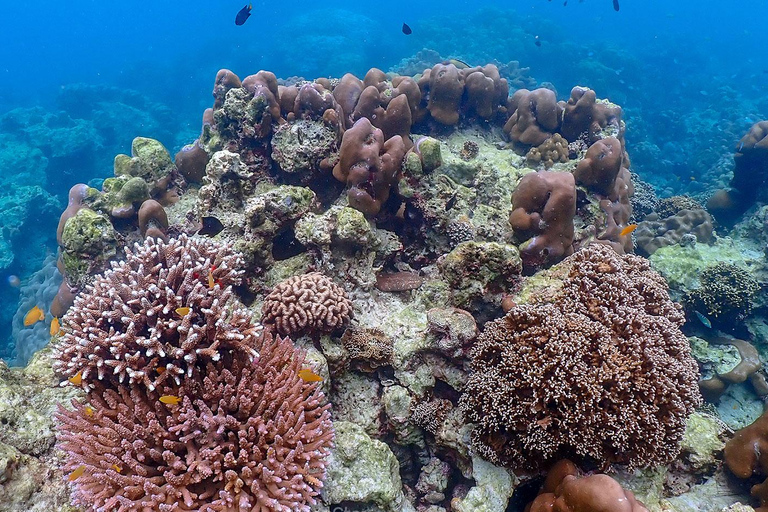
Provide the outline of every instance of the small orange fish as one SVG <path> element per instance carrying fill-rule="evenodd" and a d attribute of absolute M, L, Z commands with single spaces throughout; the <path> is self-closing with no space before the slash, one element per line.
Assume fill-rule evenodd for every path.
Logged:
<path fill-rule="evenodd" d="M 81 385 L 82 381 L 82 371 L 83 370 L 79 371 L 73 376 L 69 378 L 68 377 L 68 381 L 77 386 Z"/>
<path fill-rule="evenodd" d="M 323 380 L 322 377 L 313 372 L 311 369 L 305 368 L 298 372 L 299 377 L 303 379 L 306 382 L 318 382 Z"/>
<path fill-rule="evenodd" d="M 85 466 L 83 465 L 79 465 L 73 472 L 68 475 L 68 481 L 71 481 L 70 482 L 75 480 L 83 474 L 85 470 Z"/>
<path fill-rule="evenodd" d="M 639 226 L 636 224 L 630 224 L 621 230 L 620 235 L 622 237 L 630 234 Z"/>
<path fill-rule="evenodd" d="M 60 322 L 58 318 L 54 317 L 51 323 L 49 332 L 51 336 L 56 336 L 60 334 L 61 332 Z"/>
<path fill-rule="evenodd" d="M 180 307 L 175 309 L 175 311 L 178 315 L 183 317 L 189 314 L 191 310 L 191 308 L 187 307 Z"/>
<path fill-rule="evenodd" d="M 114 464 L 110 467 L 118 473 L 121 473 L 122 470 L 123 469 L 116 464 Z"/>
<path fill-rule="evenodd" d="M 166 368 L 162 366 L 159 367 L 158 366 L 156 370 L 158 374 L 161 374 L 165 372 L 166 370 Z"/>
<path fill-rule="evenodd" d="M 27 327 L 33 325 L 38 322 L 44 320 L 45 314 L 41 308 L 37 305 L 30 309 L 24 318 L 24 326 Z"/>
<path fill-rule="evenodd" d="M 212 271 L 209 271 L 208 278 L 208 283 L 209 289 L 213 289 L 215 284 L 215 282 Z"/>
<path fill-rule="evenodd" d="M 88 416 L 93 416 L 94 414 L 94 409 L 91 407 L 90 406 L 86 406 L 85 409 L 85 414 Z"/>
<path fill-rule="evenodd" d="M 164 395 L 159 398 L 159 399 L 162 403 L 176 405 L 180 403 L 182 399 L 177 396 L 171 395 Z"/>
<path fill-rule="evenodd" d="M 310 475 L 305 475 L 305 480 L 312 485 L 316 487 L 322 485 L 322 482 L 316 478 Z"/>

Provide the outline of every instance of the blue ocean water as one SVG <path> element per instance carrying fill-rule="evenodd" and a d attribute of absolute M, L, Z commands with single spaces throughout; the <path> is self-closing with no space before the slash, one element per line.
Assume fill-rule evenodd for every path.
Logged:
<path fill-rule="evenodd" d="M 7 280 L 16 275 L 25 284 L 56 249 L 55 228 L 70 185 L 80 182 L 93 183 L 110 175 L 114 154 L 130 152 L 131 139 L 138 135 L 159 139 L 173 153 L 198 135 L 202 110 L 210 105 L 212 82 L 218 68 L 229 68 L 242 77 L 266 68 L 281 78 L 335 76 L 351 72 L 361 77 L 369 68 L 406 70 L 411 58 L 427 49 L 442 58 L 458 58 L 473 65 L 495 62 L 516 75 L 515 87 L 551 84 L 564 100 L 573 85 L 585 85 L 624 107 L 632 170 L 654 186 L 658 195 L 705 194 L 728 183 L 733 146 L 753 123 L 768 116 L 768 56 L 762 47 L 768 10 L 767 0 L 729 2 L 620 0 L 620 11 L 614 11 L 611 0 L 528 0 L 511 2 L 423 1 L 405 5 L 364 2 L 302 3 L 254 2 L 252 17 L 241 27 L 233 23 L 242 1 L 121 3 L 74 0 L 70 2 L 4 2 L 0 29 L 4 35 L 0 56 L 0 357 L 13 357 L 12 318 L 19 304 L 20 289 Z M 400 31 L 404 21 L 414 32 L 407 36 Z"/>

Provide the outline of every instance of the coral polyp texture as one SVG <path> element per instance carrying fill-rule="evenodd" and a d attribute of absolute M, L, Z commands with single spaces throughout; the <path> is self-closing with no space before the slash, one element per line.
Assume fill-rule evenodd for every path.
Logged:
<path fill-rule="evenodd" d="M 55 349 L 54 367 L 72 383 L 86 389 L 86 399 L 72 401 L 72 408 L 60 407 L 57 415 L 59 447 L 67 454 L 64 468 L 73 484 L 73 503 L 89 510 L 227 511 L 244 510 L 284 512 L 309 510 L 325 476 L 325 460 L 334 439 L 329 407 L 317 382 L 307 382 L 299 376 L 306 360 L 304 352 L 294 347 L 290 339 L 275 337 L 251 322 L 249 313 L 237 304 L 231 286 L 241 281 L 240 257 L 221 244 L 182 236 L 167 243 L 151 239 L 127 252 L 125 262 L 116 263 L 78 298 L 63 322 L 65 332 Z"/>
<path fill-rule="evenodd" d="M 665 280 L 650 268 L 647 260 L 631 255 L 619 256 L 611 248 L 595 244 L 574 254 L 561 263 L 560 272 L 567 275 L 558 291 L 538 294 L 535 302 L 514 307 L 502 318 L 487 324 L 472 353 L 472 373 L 460 403 L 469 421 L 476 424 L 472 439 L 476 450 L 489 460 L 516 468 L 540 468 L 543 463 L 568 455 L 604 463 L 622 463 L 634 467 L 670 462 L 677 454 L 688 416 L 700 402 L 697 362 L 691 357 L 687 339 L 678 329 L 685 319 L 679 307 L 669 299 Z"/>
<path fill-rule="evenodd" d="M 56 346 L 56 371 L 69 378 L 79 374 L 85 387 L 97 380 L 109 379 L 127 383 L 140 382 L 150 388 L 169 379 L 178 382 L 181 375 L 190 375 L 199 361 L 218 360 L 223 350 L 234 348 L 253 352 L 254 327 L 246 310 L 239 308 L 229 309 L 233 293 L 230 286 L 241 283 L 241 257 L 222 244 L 183 236 L 167 243 L 149 238 L 143 245 L 136 244 L 132 250 L 125 249 L 125 261 L 117 262 L 76 298 L 74 306 L 62 319 L 64 334 Z"/>
<path fill-rule="evenodd" d="M 268 327 L 273 327 L 279 333 L 285 335 L 293 335 L 331 333 L 344 328 L 349 322 L 352 316 L 352 305 L 344 290 L 318 271 L 306 274 L 292 277 L 280 283 L 267 295 L 262 310 L 262 323 Z"/>
<path fill-rule="evenodd" d="M 289 340 L 265 333 L 257 338 L 253 346 L 261 354 L 253 361 L 234 350 L 217 363 L 208 363 L 179 386 L 170 381 L 159 384 L 154 391 L 138 386 L 105 387 L 100 383 L 89 393 L 87 401 L 73 401 L 73 410 L 60 407 L 58 414 L 59 447 L 67 453 L 66 472 L 83 472 L 74 481 L 73 502 L 89 510 L 156 511 L 267 511 L 284 512 L 307 511 L 322 485 L 325 469 L 325 458 L 332 443 L 333 434 L 328 407 L 317 384 L 304 382 L 299 376 L 304 359 Z M 163 396 L 179 397 L 179 404 L 164 403 Z"/>

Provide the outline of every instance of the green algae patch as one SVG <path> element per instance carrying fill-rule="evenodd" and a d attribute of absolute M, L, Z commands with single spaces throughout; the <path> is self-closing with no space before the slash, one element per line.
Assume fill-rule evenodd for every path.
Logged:
<path fill-rule="evenodd" d="M 83 284 L 95 271 L 103 269 L 108 261 L 117 255 L 117 235 L 109 219 L 105 216 L 87 208 L 83 208 L 74 216 L 67 220 L 62 233 L 62 258 L 68 280 L 72 283 Z"/>

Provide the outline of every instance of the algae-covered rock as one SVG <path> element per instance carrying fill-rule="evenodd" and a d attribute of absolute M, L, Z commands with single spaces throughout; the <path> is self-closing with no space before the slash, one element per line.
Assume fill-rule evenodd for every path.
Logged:
<path fill-rule="evenodd" d="M 452 510 L 458 512 L 504 512 L 517 483 L 515 478 L 505 469 L 494 465 L 477 456 L 472 456 L 472 476 L 475 481 L 475 485 L 463 499 L 456 498 L 451 502 Z"/>
<path fill-rule="evenodd" d="M 64 263 L 65 273 L 70 284 L 80 286 L 86 282 L 90 276 L 104 269 L 107 262 L 116 256 L 118 243 L 116 231 L 109 219 L 105 216 L 87 208 L 83 208 L 74 216 L 67 220 L 63 230 L 62 239 L 62 259 Z"/>
<path fill-rule="evenodd" d="M 354 249 L 368 247 L 375 244 L 377 240 L 374 229 L 361 211 L 348 207 L 336 205 L 321 215 L 309 213 L 297 221 L 295 231 L 297 240 L 307 246 L 328 247 L 332 244 Z"/>
<path fill-rule="evenodd" d="M 338 145 L 336 132 L 334 128 L 321 120 L 316 121 L 306 119 L 302 119 L 297 121 L 284 124 L 277 129 L 272 138 L 272 157 L 284 172 L 291 173 L 305 172 L 310 173 L 319 171 L 319 166 L 322 159 L 330 157 Z"/>
<path fill-rule="evenodd" d="M 334 445 L 329 456 L 322 496 L 326 504 L 333 505 L 348 502 L 363 504 L 374 504 L 386 512 L 403 512 L 414 509 L 406 500 L 403 493 L 398 460 L 386 444 L 370 438 L 361 426 L 345 421 L 334 421 L 335 435 Z"/>
<path fill-rule="evenodd" d="M 367 375 L 349 371 L 336 378 L 333 383 L 333 389 L 330 400 L 334 405 L 334 419 L 352 422 L 359 426 L 363 427 L 368 435 L 375 436 L 384 430 L 381 422 L 383 405 L 379 396 L 380 386 L 378 380 Z"/>
<path fill-rule="evenodd" d="M 522 264 L 518 250 L 514 245 L 492 242 L 463 242 L 441 259 L 438 264 L 444 279 L 451 285 L 452 305 L 474 311 L 484 304 L 489 304 L 499 308 L 502 295 L 511 291 L 519 280 Z"/>
<path fill-rule="evenodd" d="M 153 183 L 165 177 L 175 170 L 175 165 L 167 149 L 158 140 L 142 137 L 136 137 L 132 143 L 131 156 L 121 154 L 116 156 L 114 162 L 114 176 L 125 176 L 138 177 L 149 183 Z"/>
<path fill-rule="evenodd" d="M 387 420 L 387 426 L 394 435 L 394 439 L 395 443 L 405 446 L 410 444 L 419 445 L 423 444 L 422 434 L 419 428 L 410 421 L 411 410 L 414 405 L 411 395 L 405 387 L 398 385 L 386 386 L 382 395 L 382 401 Z"/>
<path fill-rule="evenodd" d="M 421 167 L 424 172 L 430 172 L 436 169 L 442 165 L 442 159 L 440 143 L 439 141 L 431 137 L 422 137 L 416 140 L 416 144 L 417 150 L 421 158 Z"/>
<path fill-rule="evenodd" d="M 696 412 L 688 418 L 685 432 L 681 444 L 681 453 L 693 471 L 698 472 L 704 472 L 715 469 L 718 464 L 718 457 L 725 445 L 724 438 L 727 428 L 722 421 L 715 417 L 704 413 Z"/>
<path fill-rule="evenodd" d="M 65 476 L 59 470 L 62 453 L 55 450 L 54 414 L 59 404 L 68 404 L 73 398 L 82 396 L 82 391 L 70 385 L 61 387 L 51 365 L 50 348 L 45 348 L 34 355 L 27 367 L 10 369 L 0 360 L 0 511 L 68 511 L 76 509 L 69 507 L 69 492 Z"/>
<path fill-rule="evenodd" d="M 711 345 L 705 340 L 695 336 L 689 338 L 693 357 L 700 363 L 701 373 L 702 379 L 706 379 L 711 378 L 714 374 L 721 375 L 728 373 L 736 367 L 741 361 L 741 357 L 736 346 L 724 344 Z"/>

